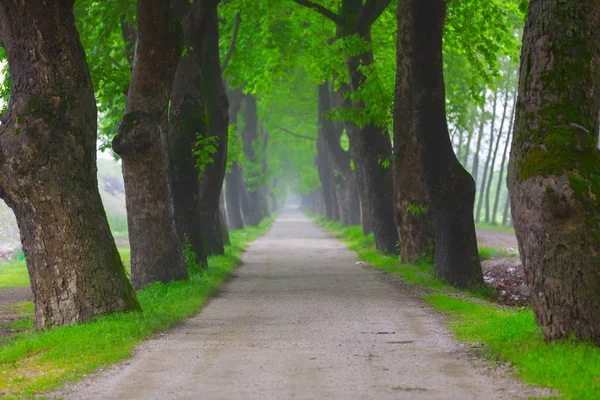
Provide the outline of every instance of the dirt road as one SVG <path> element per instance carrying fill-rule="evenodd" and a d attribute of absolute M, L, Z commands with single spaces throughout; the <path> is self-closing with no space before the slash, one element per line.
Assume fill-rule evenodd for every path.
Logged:
<path fill-rule="evenodd" d="M 445 327 L 440 317 L 425 305 L 411 289 L 404 286 L 397 278 L 356 263 L 355 256 L 329 234 L 321 230 L 298 211 L 289 210 L 282 213 L 269 233 L 252 244 L 243 258 L 244 264 L 236 275 L 200 313 L 173 330 L 140 346 L 133 358 L 116 367 L 90 378 L 56 395 L 74 399 L 335 399 L 512 399 L 538 393 L 496 371 L 491 370 L 456 343 Z"/>

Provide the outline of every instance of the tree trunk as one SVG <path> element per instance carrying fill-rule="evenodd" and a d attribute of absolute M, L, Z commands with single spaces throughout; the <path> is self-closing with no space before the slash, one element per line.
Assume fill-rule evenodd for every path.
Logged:
<path fill-rule="evenodd" d="M 499 146 L 502 137 L 505 119 L 506 119 L 506 113 L 508 106 L 508 99 L 509 93 L 508 88 L 506 88 L 502 117 L 498 134 L 496 141 L 490 166 L 488 181 L 486 186 L 485 193 L 485 222 L 488 223 L 490 222 L 490 192 L 494 173 L 494 169 Z"/>
<path fill-rule="evenodd" d="M 323 191 L 324 199 L 326 210 L 326 218 L 331 221 L 335 220 L 335 213 L 339 214 L 339 211 L 336 212 L 337 206 L 337 198 L 335 194 L 335 185 L 332 167 L 331 157 L 327 148 L 327 142 L 326 135 L 332 135 L 333 124 L 325 118 L 324 114 L 330 110 L 329 93 L 329 86 L 327 81 L 318 86 L 319 101 L 318 104 L 318 138 L 316 142 L 317 151 L 316 160 L 317 167 L 320 180 Z"/>
<path fill-rule="evenodd" d="M 229 121 L 228 110 L 229 106 L 220 68 L 218 17 L 216 5 L 205 6 L 206 18 L 206 33 L 202 38 L 202 51 L 201 80 L 204 108 L 202 117 L 206 119 L 206 131 L 199 131 L 203 144 L 196 147 L 196 152 L 210 156 L 210 161 L 205 165 L 200 167 L 201 178 L 200 195 L 201 212 L 203 224 L 204 242 L 207 255 L 224 255 L 224 247 L 221 227 L 219 201 L 225 175 L 227 151 L 228 147 L 228 129 Z M 215 149 L 214 154 L 209 149 Z"/>
<path fill-rule="evenodd" d="M 0 12 L 0 42 L 6 51 L 12 83 L 10 103 L 0 125 L 0 195 L 15 212 L 34 296 L 36 327 L 40 328 L 82 322 L 95 316 L 129 310 L 141 310 L 134 292 L 126 276 L 102 206 L 97 184 L 96 151 L 96 127 L 97 116 L 93 90 L 84 54 L 74 22 L 73 1 L 23 2 L 10 0 L 3 2 Z"/>
<path fill-rule="evenodd" d="M 252 95 L 245 95 L 243 113 L 244 120 L 243 141 L 244 152 L 246 159 L 245 174 L 252 183 L 248 188 L 251 211 L 257 215 L 257 224 L 264 219 L 260 188 L 262 186 L 261 177 L 262 162 L 260 158 L 263 154 L 256 154 L 257 147 L 260 146 L 258 130 L 257 100 L 256 97 Z"/>
<path fill-rule="evenodd" d="M 481 147 L 482 138 L 483 138 L 485 124 L 486 120 L 485 115 L 485 104 L 481 108 L 480 123 L 479 127 L 478 138 L 473 158 L 472 171 L 474 181 L 477 185 L 479 166 L 479 155 Z"/>
<path fill-rule="evenodd" d="M 228 247 L 231 243 L 229 232 L 227 225 L 227 220 L 224 193 L 222 190 L 219 203 L 220 213 L 220 218 L 222 238 L 223 244 Z"/>
<path fill-rule="evenodd" d="M 509 218 L 510 214 L 509 215 L 510 207 L 510 196 L 508 193 L 506 199 L 504 209 L 502 222 L 502 226 L 508 226 L 509 222 Z"/>
<path fill-rule="evenodd" d="M 473 135 L 473 131 L 471 128 L 469 132 L 468 131 L 467 141 L 462 161 L 462 165 L 466 168 L 467 168 L 469 156 L 470 154 L 470 146 L 472 141 Z"/>
<path fill-rule="evenodd" d="M 385 160 L 390 161 L 392 155 L 390 138 L 387 131 L 368 122 L 362 128 L 347 129 L 349 139 L 352 143 L 350 150 L 353 158 L 361 197 L 361 209 L 363 213 L 363 218 L 367 217 L 373 232 L 377 250 L 393 253 L 397 253 L 398 232 L 393 218 L 394 212 L 394 201 L 392 175 L 391 167 L 384 165 Z M 360 55 L 347 58 L 352 91 L 356 91 L 363 85 L 365 78 L 360 69 L 362 65 L 369 65 L 373 63 L 373 54 L 371 50 Z M 364 28 L 360 34 L 367 43 L 371 43 L 370 26 Z M 358 108 L 366 107 L 361 101 L 353 105 Z"/>
<path fill-rule="evenodd" d="M 323 129 L 323 139 L 333 164 L 335 165 L 334 176 L 336 195 L 340 217 L 340 223 L 344 226 L 351 226 L 361 224 L 361 214 L 360 201 L 355 176 L 355 172 L 350 168 L 351 158 L 348 151 L 343 150 L 340 144 L 340 140 L 343 130 L 343 126 L 337 127 L 334 122 L 327 118 L 322 119 Z M 331 102 L 332 94 L 329 89 L 329 86 L 319 85 L 319 102 L 323 110 L 330 110 L 333 108 Z"/>
<path fill-rule="evenodd" d="M 503 152 L 501 163 L 501 168 L 499 174 L 496 193 L 494 203 L 492 217 L 491 221 L 494 226 L 497 222 L 497 216 L 499 200 L 501 191 L 504 185 L 504 171 L 512 132 L 514 119 L 515 106 L 517 98 L 516 93 L 513 96 L 513 102 L 510 115 L 510 120 L 508 133 L 507 138 Z"/>
<path fill-rule="evenodd" d="M 572 335 L 581 340 L 591 340 L 600 345 L 600 272 L 598 268 L 600 249 L 600 222 L 599 211 L 600 186 L 599 175 L 600 156 L 595 144 L 600 106 L 600 15 L 600 4 L 594 0 L 569 1 L 549 0 L 531 0 L 524 33 L 515 127 L 508 173 L 508 181 L 513 211 L 513 219 L 526 279 L 532 294 L 532 304 L 536 319 L 548 340 L 567 339 Z"/>
<path fill-rule="evenodd" d="M 181 49 L 178 44 L 177 25 L 168 0 L 153 1 L 139 0 L 137 7 L 139 34 L 131 83 L 129 89 L 125 113 L 113 142 L 113 150 L 121 156 L 125 187 L 131 255 L 131 276 L 134 287 L 139 288 L 158 281 L 165 283 L 175 280 L 187 279 L 187 271 L 184 261 L 182 244 L 176 235 L 170 186 L 168 181 L 167 166 L 163 143 L 166 138 L 168 104 L 178 59 Z"/>
<path fill-rule="evenodd" d="M 398 25 L 397 48 L 397 67 L 394 109 L 394 143 L 393 172 L 395 195 L 395 219 L 398 232 L 401 258 L 403 263 L 415 263 L 425 253 L 433 249 L 434 241 L 434 232 L 429 199 L 423 178 L 421 155 L 418 148 L 415 129 L 412 66 L 413 61 L 412 46 L 412 1 L 400 1 L 397 11 Z"/>
<path fill-rule="evenodd" d="M 243 174 L 240 166 L 237 160 L 234 160 L 225 176 L 226 184 L 226 197 L 228 221 L 230 229 L 234 230 L 243 229 L 244 227 L 240 202 L 241 202 L 240 184 L 243 179 Z M 237 130 L 237 120 L 241 105 L 241 90 L 237 89 L 229 92 L 229 127 L 233 126 L 236 132 L 234 141 L 240 140 Z"/>
<path fill-rule="evenodd" d="M 436 276 L 444 279 L 454 286 L 475 288 L 483 286 L 483 278 L 478 252 L 472 213 L 474 202 L 475 184 L 471 176 L 461 165 L 453 151 L 449 137 L 445 109 L 445 93 L 443 71 L 442 46 L 443 29 L 446 11 L 446 2 L 442 0 L 400 0 L 413 2 L 413 67 L 415 114 L 415 126 L 419 146 L 422 152 L 423 171 L 434 217 L 435 239 L 435 268 Z"/>
<path fill-rule="evenodd" d="M 198 132 L 205 132 L 206 126 L 202 116 L 204 109 L 200 73 L 202 60 L 201 47 L 206 18 L 200 1 L 191 4 L 186 0 L 177 0 L 175 9 L 183 27 L 184 45 L 188 52 L 185 57 L 180 57 L 174 80 L 170 108 L 170 126 L 166 143 L 169 162 L 169 178 L 172 189 L 173 205 L 177 233 L 182 241 L 186 240 L 195 254 L 197 265 L 207 266 L 207 258 L 202 227 L 207 223 L 202 218 L 202 207 L 200 193 L 200 181 L 194 153 Z"/>
<path fill-rule="evenodd" d="M 475 216 L 475 222 L 478 223 L 480 222 L 481 211 L 485 192 L 487 179 L 488 170 L 492 152 L 494 140 L 494 129 L 496 117 L 495 117 L 497 101 L 497 89 L 494 93 L 492 114 L 489 145 L 488 152 L 485 163 L 483 173 L 481 184 L 478 191 L 479 193 L 477 205 L 477 210 Z"/>

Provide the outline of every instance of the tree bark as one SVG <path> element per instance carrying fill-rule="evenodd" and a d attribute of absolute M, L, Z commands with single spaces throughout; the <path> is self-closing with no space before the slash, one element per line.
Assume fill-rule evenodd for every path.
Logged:
<path fill-rule="evenodd" d="M 241 168 L 237 160 L 234 160 L 231 164 L 229 172 L 226 173 L 226 198 L 228 222 L 230 229 L 234 230 L 243 229 L 244 227 L 240 201 L 241 194 L 240 191 L 240 186 L 243 175 Z M 237 131 L 237 120 L 239 112 L 241 108 L 241 98 L 242 94 L 240 89 L 229 91 L 229 127 L 233 126 L 236 132 L 234 139 L 235 141 L 239 140 L 239 135 Z"/>
<path fill-rule="evenodd" d="M 509 92 L 507 86 L 504 100 L 502 117 L 491 161 L 488 180 L 485 191 L 485 222 L 488 223 L 490 222 L 490 192 L 494 173 L 494 169 L 498 151 L 503 132 L 504 124 L 506 117 L 506 113 L 508 106 L 508 100 Z"/>
<path fill-rule="evenodd" d="M 506 163 L 510 142 L 513 126 L 516 101 L 517 98 L 516 93 L 513 96 L 513 103 L 511 108 L 509 128 L 508 133 L 503 152 L 501 163 L 501 168 L 499 174 L 492 215 L 491 219 L 491 223 L 495 225 L 497 221 L 496 215 L 497 216 L 500 194 L 504 184 L 504 171 Z"/>
<path fill-rule="evenodd" d="M 183 31 L 183 42 L 188 54 L 179 59 L 174 79 L 171 97 L 170 112 L 170 122 L 165 149 L 169 162 L 169 179 L 172 189 L 173 206 L 177 233 L 182 241 L 187 240 L 191 250 L 196 254 L 196 265 L 207 266 L 207 258 L 203 227 L 207 222 L 202 219 L 202 206 L 200 192 L 201 184 L 194 154 L 198 132 L 206 131 L 206 124 L 202 117 L 204 107 L 202 93 L 200 73 L 202 61 L 202 38 L 205 34 L 205 14 L 200 1 L 191 4 L 186 0 L 174 1 L 176 14 L 180 18 Z"/>
<path fill-rule="evenodd" d="M 515 127 L 508 173 L 508 178 L 513 218 L 526 280 L 532 294 L 532 304 L 536 319 L 548 340 L 567 339 L 572 335 L 581 340 L 591 340 L 600 345 L 600 259 L 599 174 L 600 156 L 595 143 L 600 107 L 600 32 L 597 28 L 600 23 L 600 4 L 594 0 L 569 1 L 551 0 L 531 0 L 524 33 Z"/>
<path fill-rule="evenodd" d="M 423 177 L 422 163 L 415 130 L 412 65 L 413 61 L 412 46 L 412 25 L 413 5 L 412 1 L 400 1 L 397 10 L 398 27 L 397 46 L 397 66 L 394 109 L 394 141 L 393 174 L 395 194 L 395 219 L 398 232 L 401 258 L 403 263 L 414 263 L 426 253 L 432 250 L 434 245 L 434 231 L 429 198 Z"/>
<path fill-rule="evenodd" d="M 176 21 L 171 10 L 170 0 L 153 1 L 139 0 L 137 7 L 139 34 L 131 83 L 129 89 L 125 113 L 113 142 L 113 150 L 121 156 L 125 186 L 131 256 L 131 276 L 134 287 L 139 288 L 155 282 L 169 282 L 175 280 L 187 279 L 187 271 L 184 261 L 182 244 L 176 235 L 170 186 L 168 181 L 167 166 L 163 143 L 166 138 L 168 104 L 178 59 L 181 51 Z"/>
<path fill-rule="evenodd" d="M 99 315 L 130 310 L 140 310 L 134 291 L 126 276 L 102 206 L 97 184 L 96 149 L 97 114 L 93 90 L 84 54 L 74 22 L 72 0 L 45 2 L 26 2 L 5 0 L 0 8 L 0 42 L 7 54 L 12 83 L 10 103 L 0 125 L 0 196 L 15 212 L 34 296 L 36 328 L 42 328 L 81 322 Z"/>
<path fill-rule="evenodd" d="M 484 166 L 483 175 L 482 179 L 481 184 L 478 190 L 478 195 L 477 210 L 475 214 L 475 222 L 479 223 L 481 219 L 481 211 L 483 203 L 486 186 L 488 170 L 492 152 L 494 140 L 494 129 L 496 117 L 495 115 L 496 111 L 497 101 L 497 89 L 494 93 L 492 115 L 491 121 L 490 136 L 488 152 Z"/>
<path fill-rule="evenodd" d="M 219 41 L 218 18 L 216 3 L 206 6 L 206 34 L 202 37 L 201 52 L 202 50 L 201 81 L 204 107 L 203 116 L 206 121 L 206 130 L 198 131 L 204 140 L 211 141 L 203 146 L 196 146 L 196 151 L 205 152 L 212 147 L 216 150 L 211 157 L 212 161 L 201 172 L 200 200 L 202 220 L 206 222 L 202 225 L 204 237 L 203 239 L 207 255 L 219 255 L 224 254 L 223 238 L 221 232 L 219 200 L 225 174 L 228 143 L 228 129 L 229 121 L 228 110 L 229 106 L 224 84 L 222 79 L 219 49 Z"/>
<path fill-rule="evenodd" d="M 471 288 L 483 286 L 483 277 L 479 258 L 472 214 L 475 190 L 475 184 L 471 176 L 461 165 L 453 151 L 449 136 L 445 108 L 445 93 L 443 71 L 442 46 L 443 29 L 446 12 L 446 2 L 442 0 L 413 0 L 413 67 L 415 114 L 415 124 L 418 142 L 421 149 L 424 176 L 434 218 L 435 238 L 435 276 L 445 279 L 452 285 Z"/>

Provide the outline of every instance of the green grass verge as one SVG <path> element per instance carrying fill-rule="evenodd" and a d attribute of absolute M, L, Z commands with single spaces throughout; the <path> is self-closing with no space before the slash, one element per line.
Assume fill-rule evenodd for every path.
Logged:
<path fill-rule="evenodd" d="M 528 383 L 556 389 L 567 399 L 600 399 L 600 349 L 592 344 L 571 341 L 552 343 L 545 342 L 535 322 L 533 312 L 528 308 L 519 309 L 499 306 L 483 300 L 486 295 L 469 293 L 453 288 L 442 281 L 434 278 L 433 268 L 430 264 L 414 265 L 402 265 L 397 256 L 383 254 L 375 249 L 372 235 L 365 237 L 360 227 L 343 227 L 338 223 L 326 221 L 323 218 L 311 215 L 318 225 L 335 233 L 337 238 L 348 244 L 350 249 L 356 251 L 359 259 L 382 271 L 399 275 L 405 282 L 427 288 L 424 299 L 437 310 L 448 316 L 450 327 L 460 341 L 481 344 L 482 354 L 489 360 L 495 362 L 509 362 L 516 374 Z M 479 253 L 481 258 L 506 255 L 502 250 L 482 248 Z"/>
<path fill-rule="evenodd" d="M 483 223 L 478 223 L 477 222 L 476 227 L 482 229 L 498 231 L 503 232 L 508 232 L 513 233 L 515 232 L 514 227 L 510 226 L 503 226 L 499 224 Z"/>
<path fill-rule="evenodd" d="M 29 286 L 29 276 L 28 276 L 26 264 L 24 260 L 11 260 L 9 261 L 5 261 L 0 264 L 0 288 L 15 287 L 22 287 Z"/>
<path fill-rule="evenodd" d="M 227 246 L 225 256 L 210 257 L 207 269 L 191 276 L 189 280 L 164 284 L 154 284 L 136 292 L 144 311 L 109 315 L 84 324 L 56 328 L 41 332 L 30 329 L 23 333 L 9 338 L 6 344 L 0 346 L 0 398 L 29 398 L 39 393 L 51 390 L 78 379 L 99 367 L 108 365 L 130 356 L 133 349 L 143 340 L 155 333 L 171 327 L 196 313 L 210 295 L 216 292 L 239 264 L 241 255 L 246 245 L 267 231 L 274 218 L 271 218 L 255 228 L 231 232 L 232 246 Z"/>

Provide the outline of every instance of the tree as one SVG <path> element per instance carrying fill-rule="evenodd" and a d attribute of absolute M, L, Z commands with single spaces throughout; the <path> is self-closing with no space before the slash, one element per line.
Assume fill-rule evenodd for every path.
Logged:
<path fill-rule="evenodd" d="M 397 253 L 396 244 L 398 237 L 394 221 L 390 217 L 393 213 L 393 187 L 389 163 L 391 156 L 391 141 L 387 130 L 377 125 L 372 121 L 364 121 L 360 124 L 347 119 L 346 130 L 351 143 L 351 151 L 354 162 L 360 196 L 363 219 L 367 218 L 368 223 L 363 225 L 366 234 L 373 230 L 377 249 Z M 362 51 L 351 52 L 346 59 L 350 93 L 345 93 L 347 105 L 357 109 L 365 109 L 365 101 L 358 96 L 350 97 L 351 94 L 356 94 L 364 84 L 367 78 L 363 71 L 374 63 L 373 51 L 371 47 L 371 30 L 374 23 L 389 4 L 389 0 L 368 0 L 363 4 L 363 0 L 343 0 L 338 14 L 312 1 L 294 0 L 298 4 L 314 10 L 335 23 L 337 30 L 336 39 L 341 40 L 352 40 L 358 37 L 364 45 Z"/>
<path fill-rule="evenodd" d="M 483 175 L 482 179 L 481 184 L 478 190 L 479 196 L 478 195 L 477 209 L 475 213 L 475 222 L 479 223 L 480 221 L 481 211 L 484 199 L 484 195 L 486 191 L 486 185 L 488 178 L 488 171 L 491 175 L 490 167 L 490 163 L 492 158 L 492 153 L 494 146 L 495 127 L 496 115 L 497 102 L 498 90 L 494 90 L 492 107 L 491 124 L 490 130 L 489 145 L 487 155 L 484 166 Z"/>
<path fill-rule="evenodd" d="M 472 213 L 474 202 L 475 184 L 471 176 L 461 165 L 453 151 L 448 132 L 445 107 L 445 92 L 443 70 L 442 45 L 443 30 L 447 3 L 443 0 L 400 0 L 412 2 L 413 17 L 412 42 L 413 60 L 412 69 L 415 116 L 415 128 L 419 147 L 421 148 L 422 166 L 434 220 L 435 236 L 435 276 L 446 279 L 449 283 L 461 287 L 483 287 L 483 277 L 478 252 Z"/>
<path fill-rule="evenodd" d="M 424 182 L 421 155 L 419 151 L 415 129 L 415 116 L 413 92 L 413 76 L 412 72 L 413 54 L 412 44 L 413 30 L 413 1 L 400 1 L 398 5 L 397 68 L 395 101 L 394 106 L 394 143 L 393 174 L 395 194 L 395 219 L 398 232 L 401 258 L 404 263 L 414 263 L 425 253 L 432 250 L 434 243 L 434 231 L 429 196 Z"/>
<path fill-rule="evenodd" d="M 532 305 L 538 323 L 549 340 L 566 339 L 573 335 L 581 340 L 591 340 L 600 345 L 600 273 L 599 269 L 600 239 L 599 201 L 600 197 L 600 156 L 595 144 L 600 106 L 600 32 L 597 27 L 600 22 L 600 4 L 594 0 L 571 1 L 547 0 L 531 0 L 524 33 L 515 126 L 508 175 L 512 214 L 527 283 L 532 293 Z"/>
<path fill-rule="evenodd" d="M 238 160 L 239 156 L 237 146 L 239 139 L 239 135 L 237 132 L 237 119 L 241 107 L 242 93 L 239 89 L 229 91 L 229 129 L 230 135 L 228 156 L 229 170 L 226 174 L 226 200 L 228 216 L 228 222 L 231 229 L 243 229 L 244 225 L 240 198 L 244 189 L 243 184 L 243 174 Z"/>
<path fill-rule="evenodd" d="M 133 290 L 127 279 L 104 212 L 98 190 L 96 174 L 96 140 L 97 116 L 95 100 L 84 52 L 75 26 L 72 0 L 61 0 L 25 3 L 11 0 L 3 3 L 0 9 L 0 43 L 6 52 L 12 84 L 9 104 L 0 126 L 0 195 L 16 214 L 35 301 L 35 325 L 40 328 L 81 322 L 99 315 L 128 310 L 141 310 Z"/>
<path fill-rule="evenodd" d="M 139 31 L 131 83 L 129 87 L 126 109 L 117 134 L 113 140 L 113 150 L 121 156 L 126 195 L 129 236 L 131 251 L 131 273 L 133 285 L 137 288 L 156 282 L 169 282 L 175 280 L 187 279 L 187 271 L 183 256 L 183 247 L 176 234 L 171 195 L 163 146 L 168 126 L 168 105 L 177 63 L 181 50 L 177 24 L 169 0 L 152 1 L 138 0 L 137 15 Z"/>
<path fill-rule="evenodd" d="M 504 173 L 511 137 L 514 120 L 514 114 L 517 97 L 515 92 L 513 95 L 513 103 L 511 108 L 510 117 L 509 115 L 510 120 L 508 132 L 507 137 L 504 148 L 501 163 L 500 170 L 498 178 L 497 187 L 491 219 L 492 224 L 496 224 L 497 216 L 500 194 L 505 183 L 504 180 Z"/>

